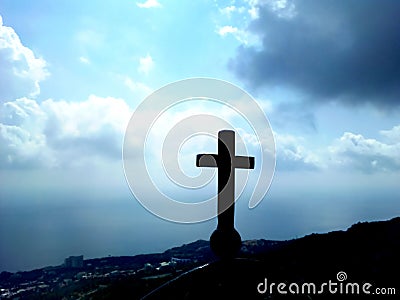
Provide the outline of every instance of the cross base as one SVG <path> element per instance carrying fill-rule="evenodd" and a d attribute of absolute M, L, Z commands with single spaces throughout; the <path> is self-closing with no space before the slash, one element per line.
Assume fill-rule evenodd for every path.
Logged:
<path fill-rule="evenodd" d="M 217 228 L 212 234 L 210 238 L 210 245 L 211 249 L 214 253 L 216 255 L 222 259 L 226 259 L 233 258 L 239 251 L 241 247 L 241 243 L 242 243 L 240 235 L 234 228 L 230 229 L 223 229 Z"/>

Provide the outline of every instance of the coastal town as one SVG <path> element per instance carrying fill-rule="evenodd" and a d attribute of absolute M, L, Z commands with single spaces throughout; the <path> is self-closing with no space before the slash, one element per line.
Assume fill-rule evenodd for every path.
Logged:
<path fill-rule="evenodd" d="M 188 270 L 204 264 L 209 260 L 211 253 L 208 248 L 208 241 L 198 241 L 186 246 L 195 249 L 199 255 L 195 258 L 188 258 L 191 251 L 185 254 L 176 252 L 172 249 L 160 254 L 146 254 L 134 256 L 112 257 L 93 259 L 84 259 L 83 255 L 77 256 L 71 256 L 65 259 L 64 263 L 58 266 L 52 266 L 30 271 L 12 273 L 8 272 L 0 272 L 0 299 L 83 299 L 96 298 L 96 294 L 104 294 L 109 286 L 124 282 L 131 288 L 136 288 L 136 294 L 144 294 L 166 281 Z"/>

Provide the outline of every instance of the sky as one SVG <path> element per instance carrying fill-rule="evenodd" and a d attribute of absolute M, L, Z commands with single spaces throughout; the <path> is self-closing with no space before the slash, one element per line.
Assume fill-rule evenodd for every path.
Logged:
<path fill-rule="evenodd" d="M 196 1 L 149 0 L 143 1 L 23 1 L 1 0 L 0 10 L 0 270 L 17 271 L 61 264 L 66 256 L 83 254 L 87 258 L 157 252 L 199 239 L 208 239 L 217 224 L 215 219 L 193 224 L 182 224 L 163 220 L 142 207 L 132 194 L 125 178 L 122 157 L 123 140 L 129 119 L 145 98 L 163 86 L 182 79 L 197 77 L 215 78 L 233 83 L 251 94 L 267 116 L 274 135 L 276 151 L 276 169 L 268 194 L 258 206 L 250 210 L 246 197 L 253 187 L 250 180 L 243 196 L 237 200 L 236 226 L 243 239 L 261 238 L 275 240 L 285 240 L 316 232 L 343 230 L 355 222 L 388 219 L 400 215 L 400 55 L 400 25 L 398 21 L 399 2 L 386 0 L 308 1 L 263 0 L 221 1 L 202 0 Z M 165 112 L 155 123 L 147 149 L 149 169 L 162 190 L 177 199 L 201 199 L 216 192 L 216 179 L 212 178 L 205 190 L 182 190 L 164 178 L 157 159 L 168 125 L 200 113 L 207 113 L 230 121 L 257 162 L 261 160 L 248 123 L 224 107 L 198 100 L 188 105 L 182 105 Z M 198 137 L 182 145 L 175 157 L 185 173 L 192 177 L 200 172 L 194 164 L 196 153 L 216 152 L 216 140 L 211 137 Z"/>

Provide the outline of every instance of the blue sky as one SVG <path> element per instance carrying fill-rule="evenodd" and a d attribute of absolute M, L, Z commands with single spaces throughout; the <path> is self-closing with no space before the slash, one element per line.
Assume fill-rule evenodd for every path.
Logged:
<path fill-rule="evenodd" d="M 121 152 L 124 132 L 131 114 L 146 96 L 168 83 L 191 77 L 212 77 L 232 82 L 252 95 L 268 117 L 275 136 L 277 163 L 275 176 L 269 192 L 263 202 L 253 210 L 248 209 L 246 199 L 238 199 L 235 223 L 243 238 L 289 239 L 311 233 L 342 229 L 358 221 L 388 219 L 400 214 L 399 188 L 400 170 L 400 61 L 399 26 L 396 14 L 400 5 L 392 1 L 287 1 L 281 0 L 205 1 L 20 1 L 2 0 L 0 13 L 0 269 L 13 271 L 60 264 L 66 256 L 82 254 L 88 257 L 156 252 L 201 238 L 207 239 L 215 226 L 216 220 L 195 224 L 177 224 L 160 219 L 147 211 L 134 199 L 124 177 Z M 189 174 L 199 172 L 190 162 L 191 154 L 216 151 L 211 139 L 204 144 L 192 143 L 183 148 L 182 166 Z M 215 115 L 224 115 L 216 105 L 199 105 L 191 107 L 183 106 L 169 112 L 166 119 L 176 121 L 183 115 L 206 110 Z M 179 198 L 188 196 L 164 182 L 163 188 Z M 213 180 L 207 193 L 215 188 Z M 151 151 L 160 151 L 155 143 Z M 241 121 L 233 124 L 243 129 Z"/>

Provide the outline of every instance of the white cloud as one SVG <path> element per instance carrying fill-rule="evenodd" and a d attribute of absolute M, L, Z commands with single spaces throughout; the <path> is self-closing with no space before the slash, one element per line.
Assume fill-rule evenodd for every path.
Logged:
<path fill-rule="evenodd" d="M 259 0 L 247 0 L 248 7 L 247 11 L 249 15 L 251 20 L 257 19 L 259 15 L 259 8 L 258 8 L 261 4 Z"/>
<path fill-rule="evenodd" d="M 290 0 L 272 0 L 265 3 L 270 6 L 270 8 L 278 17 L 283 18 L 289 19 L 294 17 L 297 14 L 295 4 Z M 258 15 L 257 13 L 257 17 L 258 19 Z"/>
<path fill-rule="evenodd" d="M 249 16 L 250 14 L 251 19 L 257 19 L 259 15 L 259 11 L 258 8 L 257 8 L 253 6 L 254 7 L 249 8 L 248 10 Z"/>
<path fill-rule="evenodd" d="M 220 13 L 224 15 L 228 15 L 226 16 L 231 17 L 231 14 L 236 11 L 237 8 L 235 6 L 231 5 L 232 6 L 229 6 L 219 9 Z"/>
<path fill-rule="evenodd" d="M 39 82 L 47 77 L 46 62 L 41 58 L 36 58 L 33 52 L 22 44 L 18 36 L 12 28 L 4 26 L 0 17 L 0 146 L 0 168 L 27 168 L 69 166 L 87 163 L 105 162 L 121 158 L 122 137 L 131 114 L 131 110 L 124 100 L 111 97 L 102 98 L 92 95 L 87 99 L 81 102 L 48 100 L 39 102 L 31 98 L 40 92 Z M 86 31 L 78 34 L 78 40 L 85 44 L 91 45 L 101 42 L 101 36 L 91 31 Z M 78 59 L 84 64 L 90 63 L 88 58 L 83 56 Z M 144 86 L 138 86 L 143 90 Z"/>
<path fill-rule="evenodd" d="M 335 141 L 335 142 L 329 149 L 332 156 L 334 165 L 337 165 L 350 168 L 351 167 L 369 173 L 379 171 L 396 171 L 400 170 L 400 143 L 398 140 L 399 125 L 390 130 L 386 131 L 381 131 L 381 134 L 392 139 L 387 143 L 382 142 L 375 139 L 370 139 L 366 138 L 360 134 L 356 134 L 349 132 L 345 132 L 341 138 Z"/>
<path fill-rule="evenodd" d="M 384 130 L 380 131 L 380 134 L 387 139 L 389 144 L 398 143 L 400 143 L 400 125 L 396 126 L 395 126 L 390 130 Z"/>
<path fill-rule="evenodd" d="M 252 20 L 258 19 L 259 15 L 259 8 L 264 6 L 268 6 L 270 10 L 274 12 L 278 17 L 285 18 L 293 18 L 296 14 L 296 10 L 295 5 L 292 0 L 246 0 L 248 8 L 247 11 L 249 15 Z"/>
<path fill-rule="evenodd" d="M 146 1 L 141 3 L 137 2 L 136 5 L 141 8 L 159 8 L 163 6 L 156 0 L 148 0 Z"/>
<path fill-rule="evenodd" d="M 49 165 L 52 163 L 48 156 L 48 149 L 46 149 L 46 138 L 43 132 L 43 127 L 46 116 L 36 101 L 26 98 L 22 98 L 15 101 L 2 104 L 0 119 L 0 143 L 3 147 L 0 147 L 0 165 L 5 166 L 22 167 L 27 166 L 31 167 L 41 165 Z"/>
<path fill-rule="evenodd" d="M 135 81 L 129 77 L 126 77 L 122 80 L 124 80 L 124 84 L 141 100 L 145 97 L 152 93 L 152 89 L 145 84 L 144 83 Z"/>
<path fill-rule="evenodd" d="M 307 149 L 306 140 L 302 137 L 295 136 L 288 134 L 279 134 L 274 131 L 274 135 L 276 144 L 277 164 L 277 169 L 290 170 L 319 169 L 323 167 L 323 163 L 317 154 Z"/>
<path fill-rule="evenodd" d="M 255 36 L 253 35 L 248 31 L 239 29 L 239 28 L 230 25 L 226 25 L 226 26 L 219 27 L 216 32 L 217 32 L 217 34 L 223 37 L 228 36 L 226 35 L 231 35 L 237 40 L 241 43 L 246 45 L 251 44 L 257 44 L 258 42 Z"/>
<path fill-rule="evenodd" d="M 91 95 L 87 100 L 80 102 L 73 102 L 48 100 L 38 103 L 34 100 L 25 98 L 18 99 L 12 102 L 3 103 L 0 118 L 0 138 L 2 147 L 0 149 L 0 167 L 5 168 L 9 167 L 16 168 L 47 167 L 70 166 L 107 159 L 119 159 L 121 155 L 122 137 L 131 114 L 131 110 L 123 100 L 110 97 L 104 98 Z"/>
<path fill-rule="evenodd" d="M 0 163 L 2 167 L 12 166 L 17 168 L 27 166 L 31 167 L 51 163 L 44 153 L 45 149 L 45 138 L 43 134 L 38 134 L 36 135 L 20 127 L 11 125 L 5 125 L 0 123 L 0 139 L 2 146 L 0 150 Z"/>
<path fill-rule="evenodd" d="M 34 97 L 40 93 L 40 82 L 44 80 L 50 74 L 46 68 L 46 62 L 44 59 L 36 57 L 32 50 L 23 45 L 12 27 L 4 26 L 0 15 L 0 79 L 0 103 L 13 99 L 28 95 Z"/>
<path fill-rule="evenodd" d="M 238 28 L 231 26 L 222 26 L 224 27 L 220 27 L 217 32 L 220 36 L 226 36 L 228 34 L 236 34 L 239 30 Z"/>
<path fill-rule="evenodd" d="M 277 161 L 277 168 L 293 170 L 308 169 L 329 169 L 349 172 L 359 171 L 367 173 L 395 171 L 400 171 L 400 126 L 396 126 L 389 130 L 382 130 L 380 132 L 385 142 L 376 139 L 366 138 L 362 135 L 349 132 L 345 132 L 341 137 L 333 141 L 331 145 L 325 146 L 321 145 L 314 147 L 305 138 L 288 134 L 280 134 L 274 133 L 276 143 Z"/>
<path fill-rule="evenodd" d="M 139 60 L 138 72 L 143 74 L 148 75 L 150 71 L 154 68 L 154 62 L 152 58 L 148 53 L 145 57 L 141 57 Z"/>
<path fill-rule="evenodd" d="M 216 6 L 220 14 L 220 20 L 216 24 L 216 33 L 223 37 L 231 35 L 239 42 L 247 46 L 252 46 L 259 49 L 262 45 L 260 37 L 256 35 L 248 29 L 251 22 L 259 18 L 259 11 L 261 7 L 268 7 L 273 13 L 279 17 L 288 19 L 293 18 L 296 14 L 296 8 L 292 1 L 288 0 L 244 0 L 241 6 L 232 5 L 220 8 L 217 2 Z M 229 25 L 220 26 L 224 23 L 228 23 Z"/>
<path fill-rule="evenodd" d="M 223 7 L 225 8 L 220 8 L 219 10 L 221 14 L 227 16 L 229 18 L 231 18 L 234 13 L 242 14 L 245 10 L 245 7 L 241 6 L 242 7 L 236 7 L 238 6 L 230 5 L 232 6 Z"/>
<path fill-rule="evenodd" d="M 251 32 L 250 31 L 241 29 L 238 27 L 230 25 L 225 25 L 223 26 L 217 26 L 216 32 L 219 36 L 224 37 L 229 36 L 229 35 L 233 36 L 236 40 L 245 45 L 251 45 L 257 47 L 262 44 L 259 38 Z"/>
<path fill-rule="evenodd" d="M 84 64 L 90 64 L 90 60 L 86 57 L 82 56 L 80 58 L 79 56 L 79 61 Z"/>

